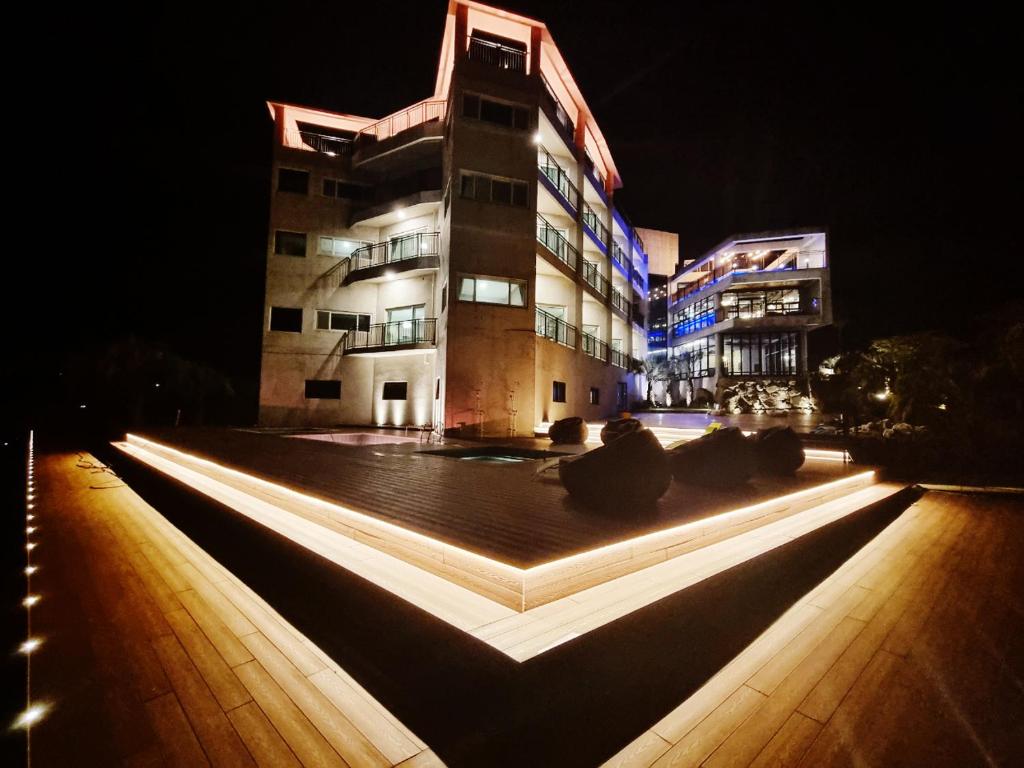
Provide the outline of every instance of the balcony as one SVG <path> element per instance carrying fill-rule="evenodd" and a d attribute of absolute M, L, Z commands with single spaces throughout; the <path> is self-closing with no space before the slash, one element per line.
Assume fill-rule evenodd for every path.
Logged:
<path fill-rule="evenodd" d="M 354 166 L 360 166 L 373 162 L 375 170 L 388 171 L 439 151 L 447 105 L 445 100 L 427 99 L 390 115 L 359 131 L 355 138 Z"/>
<path fill-rule="evenodd" d="M 609 362 L 613 365 L 620 368 L 628 370 L 630 366 L 630 357 L 628 354 L 615 349 L 609 349 Z"/>
<path fill-rule="evenodd" d="M 344 340 L 343 354 L 372 354 L 434 348 L 436 343 L 436 318 L 427 318 L 370 325 L 367 331 L 349 330 Z"/>
<path fill-rule="evenodd" d="M 296 148 L 307 148 L 312 151 L 332 157 L 352 154 L 353 144 L 352 139 L 304 130 L 298 130 L 296 135 L 289 135 L 285 145 Z"/>
<path fill-rule="evenodd" d="M 584 259 L 583 264 L 583 275 L 585 282 L 599 294 L 603 298 L 607 298 L 611 287 L 609 282 L 600 272 L 597 264 L 588 261 Z"/>
<path fill-rule="evenodd" d="M 693 273 L 701 275 L 698 279 L 681 286 L 670 295 L 670 303 L 675 303 L 700 292 L 706 288 L 734 275 L 743 275 L 750 274 L 765 275 L 767 280 L 772 273 L 797 271 L 804 269 L 827 269 L 827 260 L 823 251 L 798 251 L 777 259 L 775 263 L 769 266 L 760 266 L 754 258 L 738 259 L 710 270 Z"/>
<path fill-rule="evenodd" d="M 537 240 L 542 245 L 561 262 L 574 272 L 577 268 L 578 253 L 574 246 L 570 244 L 563 234 L 542 216 L 537 214 Z"/>
<path fill-rule="evenodd" d="M 549 339 L 569 348 L 575 349 L 577 331 L 576 327 L 567 323 L 563 320 L 539 308 L 536 308 L 535 330 L 537 335 Z"/>
<path fill-rule="evenodd" d="M 584 149 L 584 167 L 586 172 L 591 178 L 601 195 L 605 197 L 606 191 L 606 181 L 604 176 L 599 170 L 588 150 Z"/>
<path fill-rule="evenodd" d="M 617 242 L 612 241 L 611 254 L 612 261 L 620 268 L 624 276 L 629 277 L 632 270 L 632 265 L 630 260 L 623 249 L 619 246 Z"/>
<path fill-rule="evenodd" d="M 515 48 L 497 41 L 488 39 L 475 32 L 471 37 L 469 42 L 468 57 L 470 61 L 478 62 L 499 69 L 526 74 L 526 49 Z"/>
<path fill-rule="evenodd" d="M 611 293 L 612 307 L 619 312 L 625 317 L 628 316 L 629 308 L 629 303 L 625 295 L 621 293 L 617 288 L 611 287 Z"/>
<path fill-rule="evenodd" d="M 585 354 L 603 362 L 608 362 L 608 355 L 609 349 L 608 344 L 585 332 L 582 335 L 582 347 Z"/>
<path fill-rule="evenodd" d="M 609 239 L 609 231 L 592 207 L 584 201 L 583 206 L 583 222 L 591 237 L 602 249 L 607 250 Z"/>
<path fill-rule="evenodd" d="M 719 307 L 717 314 L 717 323 L 729 319 L 754 319 L 772 316 L 778 316 L 812 314 L 818 314 L 818 311 L 804 310 L 800 302 L 781 302 L 765 301 L 759 298 L 751 299 L 740 298 L 735 304 Z"/>
<path fill-rule="evenodd" d="M 570 148 L 575 148 L 575 126 L 567 111 L 559 100 L 550 84 L 541 72 L 540 76 L 547 98 L 547 104 L 554 119 L 562 134 L 562 137 Z"/>
<path fill-rule="evenodd" d="M 541 147 L 539 151 L 538 164 L 538 169 L 541 174 L 550 184 L 568 206 L 573 216 L 578 209 L 580 200 L 579 191 L 569 179 L 568 175 L 547 150 Z"/>
<path fill-rule="evenodd" d="M 347 261 L 347 265 L 343 270 L 341 285 L 347 285 L 359 280 L 378 279 L 387 279 L 391 273 L 436 269 L 440 266 L 439 259 L 439 232 L 417 233 L 391 238 L 385 241 L 364 246 L 354 251 Z"/>

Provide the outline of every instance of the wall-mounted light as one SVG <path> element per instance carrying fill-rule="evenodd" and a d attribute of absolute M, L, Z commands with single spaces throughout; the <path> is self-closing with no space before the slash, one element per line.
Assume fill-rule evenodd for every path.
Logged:
<path fill-rule="evenodd" d="M 37 703 L 31 705 L 18 716 L 14 723 L 14 728 L 25 729 L 30 728 L 44 717 L 49 708 L 47 704 Z"/>
<path fill-rule="evenodd" d="M 26 655 L 30 654 L 37 650 L 42 643 L 42 640 L 38 638 L 29 638 L 19 646 L 19 652 Z"/>
<path fill-rule="evenodd" d="M 33 606 L 38 603 L 41 598 L 37 595 L 30 594 L 26 596 L 22 602 L 24 607 L 29 608 Z"/>

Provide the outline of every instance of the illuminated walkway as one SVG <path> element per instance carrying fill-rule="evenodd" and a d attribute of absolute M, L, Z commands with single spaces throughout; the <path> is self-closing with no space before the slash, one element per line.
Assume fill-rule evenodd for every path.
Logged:
<path fill-rule="evenodd" d="M 1024 606 L 1020 589 L 1024 581 L 1024 505 L 1018 500 L 933 492 L 926 495 L 818 588 L 796 603 L 783 617 L 708 682 L 609 761 L 606 766 L 804 766 L 1001 766 L 1024 754 L 1024 692 L 1021 675 L 1024 664 Z"/>
<path fill-rule="evenodd" d="M 65 454 L 45 457 L 38 462 L 36 518 L 40 544 L 34 555 L 40 570 L 32 577 L 41 602 L 33 608 L 34 630 L 43 641 L 33 664 L 33 698 L 49 705 L 49 715 L 33 732 L 33 766 L 79 765 L 396 766 L 423 768 L 443 765 L 429 749 L 323 652 L 281 618 L 265 602 L 177 530 L 116 477 L 93 468 L 94 459 Z"/>

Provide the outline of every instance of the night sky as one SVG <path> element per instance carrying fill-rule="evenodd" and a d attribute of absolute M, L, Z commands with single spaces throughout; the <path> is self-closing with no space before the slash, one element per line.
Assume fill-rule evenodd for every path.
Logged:
<path fill-rule="evenodd" d="M 680 232 L 683 256 L 692 259 L 731 233 L 810 224 L 830 227 L 834 293 L 845 343 L 930 327 L 954 331 L 968 316 L 1020 294 L 1011 281 L 1019 210 L 1019 84 L 1013 81 L 1015 46 L 1009 19 L 983 18 L 979 4 L 928 5 L 920 15 L 896 15 L 896 5 L 742 3 L 532 2 L 506 0 L 504 7 L 546 21 L 607 137 L 626 186 L 616 195 L 635 224 Z M 27 236 L 45 258 L 25 259 L 46 309 L 26 325 L 24 357 L 8 373 L 24 388 L 57 369 L 67 353 L 133 332 L 255 385 L 258 363 L 272 128 L 264 101 L 271 99 L 379 117 L 432 94 L 446 5 L 443 1 L 355 3 L 333 1 L 155 6 L 127 15 L 92 5 L 69 10 L 54 20 L 44 40 L 56 73 L 41 87 L 29 87 L 24 102 L 36 108 L 24 128 L 41 137 L 53 169 L 29 175 L 36 225 Z"/>

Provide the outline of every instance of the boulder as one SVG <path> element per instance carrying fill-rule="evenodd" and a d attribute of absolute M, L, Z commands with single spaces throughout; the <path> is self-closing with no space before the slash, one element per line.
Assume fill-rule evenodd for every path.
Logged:
<path fill-rule="evenodd" d="M 738 428 L 730 427 L 716 430 L 699 438 L 675 447 L 669 451 L 669 463 L 675 480 L 681 483 L 710 486 L 727 486 L 745 483 L 753 475 L 756 465 L 753 446 Z"/>
<path fill-rule="evenodd" d="M 600 437 L 603 444 L 607 444 L 627 434 L 645 429 L 642 423 L 636 418 L 627 417 L 609 419 L 605 426 L 601 430 Z"/>
<path fill-rule="evenodd" d="M 548 435 L 553 444 L 584 444 L 589 434 L 587 423 L 581 417 L 569 417 L 553 422 L 549 428 Z"/>
<path fill-rule="evenodd" d="M 651 431 L 645 429 L 624 434 L 608 443 L 572 459 L 564 459 L 559 465 L 559 478 L 572 498 L 589 507 L 625 511 L 652 504 L 666 492 L 672 482 L 667 455 L 657 438 Z"/>
<path fill-rule="evenodd" d="M 805 462 L 805 453 L 800 439 L 790 427 L 777 426 L 758 431 L 751 439 L 755 454 L 758 471 L 774 475 L 790 475 L 796 472 Z"/>
<path fill-rule="evenodd" d="M 698 388 L 694 393 L 691 406 L 695 408 L 703 408 L 713 406 L 715 401 L 714 396 L 707 388 Z"/>

